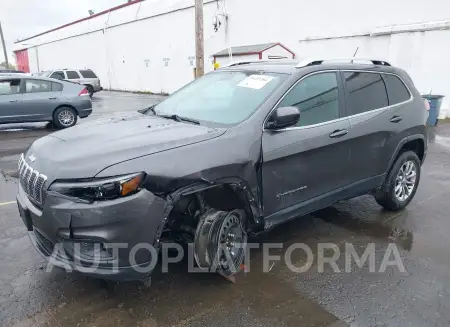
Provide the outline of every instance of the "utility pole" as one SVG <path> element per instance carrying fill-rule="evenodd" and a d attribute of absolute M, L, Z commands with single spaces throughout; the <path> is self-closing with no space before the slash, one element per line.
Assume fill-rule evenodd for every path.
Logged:
<path fill-rule="evenodd" d="M 9 69 L 9 64 L 8 60 L 7 51 L 5 44 L 5 42 L 1 25 L 1 22 L 0 25 L 0 35 L 2 43 L 2 44 L 4 55 L 6 67 L 4 68 Z"/>
<path fill-rule="evenodd" d="M 204 75 L 204 43 L 203 20 L 203 0 L 195 0 L 195 33 L 196 37 L 195 41 L 196 51 L 196 79 Z"/>

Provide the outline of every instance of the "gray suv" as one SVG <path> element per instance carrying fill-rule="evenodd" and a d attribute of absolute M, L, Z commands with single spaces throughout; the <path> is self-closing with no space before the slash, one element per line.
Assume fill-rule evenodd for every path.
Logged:
<path fill-rule="evenodd" d="M 20 183 L 17 198 L 20 214 L 38 251 L 45 256 L 51 256 L 53 264 L 81 271 L 89 275 L 108 279 L 125 280 L 146 278 L 154 267 L 161 245 L 168 242 L 192 243 L 195 261 L 200 268 L 229 276 L 240 270 L 249 234 L 268 230 L 279 224 L 346 199 L 371 193 L 380 205 L 389 210 L 401 210 L 412 200 L 419 184 L 421 169 L 427 150 L 426 123 L 427 113 L 422 98 L 406 72 L 383 61 L 353 59 L 336 61 L 310 60 L 297 63 L 276 61 L 239 63 L 210 73 L 186 86 L 158 104 L 129 116 L 99 121 L 60 131 L 35 141 L 21 158 L 19 164 Z"/>
<path fill-rule="evenodd" d="M 92 70 L 88 69 L 56 69 L 58 70 L 45 71 L 33 74 L 33 76 L 42 76 L 62 80 L 66 80 L 84 85 L 88 91 L 91 98 L 94 93 L 102 90 L 100 80 L 97 76 Z"/>

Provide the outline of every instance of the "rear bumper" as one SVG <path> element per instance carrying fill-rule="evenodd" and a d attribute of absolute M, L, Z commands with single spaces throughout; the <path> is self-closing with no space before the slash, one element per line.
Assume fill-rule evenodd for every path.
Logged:
<path fill-rule="evenodd" d="M 86 109 L 78 110 L 79 117 L 81 118 L 85 118 L 89 116 L 92 112 L 93 111 L 91 107 L 90 109 Z"/>
<path fill-rule="evenodd" d="M 53 196 L 47 195 L 43 208 L 37 208 L 28 198 L 20 184 L 17 199 L 20 215 L 28 230 L 30 239 L 37 250 L 54 265 L 70 271 L 77 271 L 86 275 L 99 278 L 121 281 L 142 279 L 149 276 L 158 258 L 157 252 L 160 234 L 165 221 L 164 216 L 166 204 L 162 199 L 145 190 L 126 198 L 89 204 L 79 203 Z"/>

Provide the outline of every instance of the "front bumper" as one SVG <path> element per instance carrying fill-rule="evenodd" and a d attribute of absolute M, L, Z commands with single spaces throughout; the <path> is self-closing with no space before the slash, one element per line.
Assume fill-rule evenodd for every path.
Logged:
<path fill-rule="evenodd" d="M 125 198 L 109 201 L 95 202 L 91 204 L 79 203 L 58 196 L 47 194 L 43 208 L 38 208 L 30 201 L 19 183 L 17 198 L 20 215 L 29 232 L 30 239 L 38 251 L 54 265 L 95 277 L 120 281 L 141 279 L 147 277 L 156 263 L 159 238 L 165 221 L 166 209 L 166 202 L 162 199 L 145 190 Z M 149 252 L 149 247 L 155 250 Z"/>

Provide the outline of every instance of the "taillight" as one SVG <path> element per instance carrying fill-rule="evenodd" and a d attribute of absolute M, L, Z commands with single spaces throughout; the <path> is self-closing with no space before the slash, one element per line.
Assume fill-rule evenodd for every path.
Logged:
<path fill-rule="evenodd" d="M 428 100 L 426 99 L 424 99 L 424 104 L 427 111 L 431 110 L 430 109 L 430 105 Z"/>
<path fill-rule="evenodd" d="M 81 90 L 79 94 L 78 95 L 78 96 L 89 95 L 89 93 L 87 89 L 85 88 L 82 90 Z"/>

